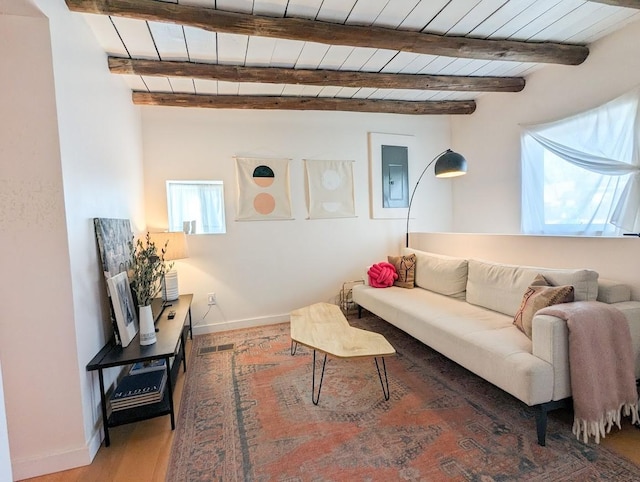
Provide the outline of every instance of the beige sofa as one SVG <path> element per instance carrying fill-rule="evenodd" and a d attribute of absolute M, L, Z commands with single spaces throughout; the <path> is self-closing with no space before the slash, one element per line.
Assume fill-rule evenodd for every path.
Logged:
<path fill-rule="evenodd" d="M 513 324 L 513 318 L 520 306 L 524 292 L 539 272 L 553 285 L 573 285 L 575 301 L 596 300 L 612 304 L 624 313 L 629 323 L 636 363 L 636 378 L 640 378 L 640 301 L 631 301 L 630 289 L 627 285 L 599 278 L 596 271 L 584 269 L 553 269 L 538 267 L 508 265 L 473 259 L 456 258 L 405 248 L 403 254 L 416 253 L 415 288 L 355 286 L 352 299 L 360 308 L 365 308 L 530 406 L 536 407 L 536 420 L 538 444 L 545 445 L 547 411 L 566 405 L 571 395 L 568 359 L 568 333 L 565 321 L 552 316 L 534 315 L 532 340 Z"/>

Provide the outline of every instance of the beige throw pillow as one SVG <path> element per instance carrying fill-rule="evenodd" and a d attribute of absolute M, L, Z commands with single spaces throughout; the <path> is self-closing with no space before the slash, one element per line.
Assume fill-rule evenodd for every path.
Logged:
<path fill-rule="evenodd" d="M 415 282 L 415 274 L 416 258 L 415 254 L 404 256 L 388 256 L 388 262 L 395 266 L 398 276 L 393 285 L 404 288 L 414 288 Z"/>
<path fill-rule="evenodd" d="M 570 302 L 574 301 L 574 287 L 569 285 L 553 287 L 549 285 L 548 281 L 542 275 L 538 274 L 524 294 L 519 310 L 515 314 L 513 323 L 528 337 L 532 339 L 532 321 L 534 316 L 537 311 L 545 307 L 557 304 Z"/>

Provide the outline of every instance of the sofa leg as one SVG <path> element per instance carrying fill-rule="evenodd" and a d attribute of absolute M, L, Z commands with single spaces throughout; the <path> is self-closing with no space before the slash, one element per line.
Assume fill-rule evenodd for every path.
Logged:
<path fill-rule="evenodd" d="M 559 408 L 567 407 L 571 398 L 562 399 L 562 400 L 546 402 L 546 403 L 535 405 L 536 413 L 536 427 L 538 443 L 541 447 L 546 445 L 547 415 L 547 413 L 552 410 Z"/>
<path fill-rule="evenodd" d="M 360 319 L 362 316 L 362 307 L 359 305 L 357 305 L 358 309 L 358 318 Z"/>
<path fill-rule="evenodd" d="M 536 427 L 538 443 L 541 446 L 545 446 L 546 440 L 547 418 L 547 411 L 543 405 L 537 405 L 536 416 Z"/>

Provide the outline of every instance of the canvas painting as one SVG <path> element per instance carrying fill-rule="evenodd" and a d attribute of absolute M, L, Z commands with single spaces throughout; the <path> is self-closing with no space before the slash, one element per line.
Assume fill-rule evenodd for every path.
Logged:
<path fill-rule="evenodd" d="M 116 339 L 116 343 L 122 343 L 114 305 L 110 292 L 108 284 L 108 280 L 118 274 L 128 270 L 131 255 L 130 246 L 133 236 L 129 220 L 128 219 L 94 218 L 94 225 L 101 268 L 107 284 L 107 294 L 111 300 L 109 308 L 111 321 Z"/>
<path fill-rule="evenodd" d="M 319 160 L 305 160 L 307 187 L 307 198 L 309 219 L 355 217 L 354 189 L 353 184 L 353 161 Z"/>
<path fill-rule="evenodd" d="M 102 268 L 106 279 L 110 278 L 123 271 L 127 271 L 130 261 L 130 246 L 133 236 L 129 220 L 125 219 L 94 218 L 94 226 L 100 254 Z"/>
<path fill-rule="evenodd" d="M 289 179 L 289 159 L 236 158 L 236 167 L 238 187 L 238 199 L 237 220 L 242 221 L 271 220 L 287 220 L 292 219 Z"/>

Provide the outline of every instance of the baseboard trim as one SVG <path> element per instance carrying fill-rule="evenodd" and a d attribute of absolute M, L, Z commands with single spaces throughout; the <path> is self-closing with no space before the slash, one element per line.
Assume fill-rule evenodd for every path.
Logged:
<path fill-rule="evenodd" d="M 198 335 L 218 332 L 232 330 L 248 328 L 286 322 L 290 320 L 290 316 L 287 312 L 287 314 L 256 318 L 239 320 L 228 321 L 219 323 L 213 323 L 204 325 L 200 324 L 193 327 L 193 334 Z"/>
<path fill-rule="evenodd" d="M 90 455 L 90 446 L 85 446 L 77 449 L 64 452 L 47 455 L 48 456 L 19 460 L 12 460 L 12 468 L 14 480 L 21 480 L 67 470 L 78 467 L 89 465 L 94 457 Z"/>

